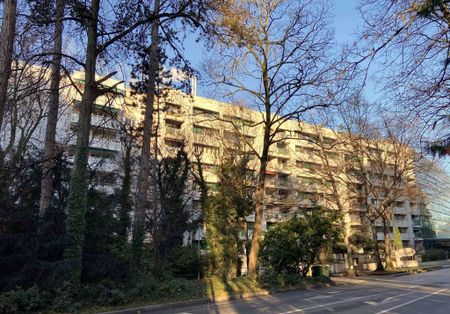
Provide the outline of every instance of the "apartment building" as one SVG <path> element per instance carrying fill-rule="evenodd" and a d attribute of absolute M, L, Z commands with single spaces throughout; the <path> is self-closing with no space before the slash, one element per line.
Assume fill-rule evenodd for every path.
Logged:
<path fill-rule="evenodd" d="M 354 167 L 358 162 L 350 153 L 352 148 L 347 141 L 342 141 L 342 134 L 329 129 L 291 120 L 279 125 L 270 152 L 266 178 L 263 229 L 267 228 L 296 214 L 300 214 L 319 205 L 337 209 L 337 196 L 345 208 L 344 220 L 350 233 L 367 232 L 366 208 L 361 205 L 365 203 L 375 206 L 382 201 L 376 187 L 366 199 L 361 200 L 361 183 L 358 178 L 364 168 L 373 182 L 382 182 L 393 175 L 386 171 L 379 172 L 371 159 L 363 156 L 359 163 L 363 168 Z M 262 150 L 263 129 L 261 113 L 239 105 L 231 104 L 171 90 L 164 98 L 156 100 L 155 127 L 157 136 L 153 141 L 159 145 L 162 156 L 171 156 L 183 144 L 193 160 L 200 156 L 208 187 L 212 191 L 217 189 L 217 177 L 214 171 L 226 155 L 238 152 L 247 152 L 251 158 L 250 167 L 257 169 L 259 159 L 254 155 Z M 121 127 L 126 124 L 138 124 L 142 117 L 139 99 L 131 97 L 122 83 L 110 79 L 102 83 L 109 90 L 97 99 L 92 115 L 89 163 L 95 174 L 94 184 L 97 189 L 112 193 L 119 183 L 118 179 L 123 151 Z M 421 235 L 416 230 L 423 219 L 422 202 L 412 193 L 408 193 L 415 185 L 415 171 L 409 170 L 403 173 L 401 195 L 396 198 L 391 227 L 399 227 L 403 244 L 412 248 Z M 78 108 L 84 83 L 82 71 L 73 74 L 70 87 L 63 89 L 61 100 L 64 104 L 58 120 L 57 140 L 67 153 L 69 160 L 73 160 L 77 132 Z M 388 165 L 390 157 L 389 145 L 378 145 L 365 141 L 365 146 L 377 156 L 382 156 Z M 37 129 L 35 139 L 37 147 L 43 144 L 45 123 L 44 118 Z M 200 208 L 194 192 L 194 197 L 188 204 L 195 212 Z M 377 239 L 383 241 L 382 224 L 377 220 Z M 255 220 L 251 214 L 247 219 L 250 224 Z M 197 241 L 201 236 L 201 232 L 196 235 Z"/>
<path fill-rule="evenodd" d="M 286 121 L 279 129 L 270 151 L 269 162 L 266 174 L 265 205 L 263 224 L 264 230 L 273 224 L 320 205 L 336 209 L 336 195 L 346 207 L 344 219 L 351 233 L 368 232 L 368 223 L 364 216 L 367 211 L 361 204 L 361 196 L 347 186 L 360 184 L 355 174 L 358 170 L 350 166 L 352 162 L 348 143 L 341 143 L 341 134 L 332 130 L 307 124 L 299 121 Z M 209 188 L 214 192 L 217 182 L 215 168 L 227 154 L 239 151 L 253 155 L 262 150 L 263 127 L 261 121 L 261 113 L 238 105 L 229 104 L 197 96 L 187 95 L 177 92 L 171 92 L 168 97 L 160 101 L 158 142 L 168 156 L 183 143 L 193 159 L 200 154 L 202 165 Z M 391 232 L 394 226 L 398 227 L 404 246 L 415 248 L 415 237 L 414 228 L 421 217 L 421 200 L 411 191 L 416 188 L 414 171 L 406 168 L 401 175 L 401 189 L 396 191 L 395 204 L 392 217 Z M 365 141 L 368 148 L 374 154 L 382 156 L 387 169 L 382 173 L 373 166 L 370 157 L 364 157 L 363 165 L 373 182 L 382 182 L 400 175 L 389 168 L 394 169 L 392 152 L 387 144 L 375 144 Z M 374 192 L 368 196 L 367 202 L 374 206 L 381 202 L 382 194 Z M 382 221 L 377 219 L 377 239 L 383 241 Z M 258 164 L 257 157 L 252 157 L 250 166 L 257 170 Z M 251 214 L 247 221 L 251 223 L 255 220 Z M 372 183 L 374 191 L 381 188 Z"/>

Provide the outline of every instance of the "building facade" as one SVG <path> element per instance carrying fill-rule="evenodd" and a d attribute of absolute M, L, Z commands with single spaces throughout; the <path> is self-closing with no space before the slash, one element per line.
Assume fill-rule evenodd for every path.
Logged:
<path fill-rule="evenodd" d="M 373 218 L 376 222 L 377 241 L 383 241 L 383 222 L 381 217 L 368 217 L 369 208 L 375 209 L 383 204 L 386 198 L 390 198 L 390 230 L 397 226 L 404 246 L 413 247 L 424 236 L 417 230 L 427 221 L 422 202 L 417 193 L 415 171 L 409 166 L 413 161 L 408 147 L 400 154 L 395 144 L 358 138 L 350 138 L 345 133 L 299 121 L 289 120 L 275 126 L 266 175 L 263 229 L 318 206 L 341 210 L 348 234 L 369 233 L 368 218 Z M 212 192 L 216 191 L 218 180 L 215 169 L 229 155 L 240 153 L 248 154 L 250 160 L 249 167 L 256 171 L 259 165 L 258 155 L 261 151 L 264 131 L 261 113 L 242 106 L 224 103 L 214 100 L 171 90 L 156 102 L 153 145 L 158 145 L 159 157 L 171 156 L 183 145 L 192 159 L 200 158 L 208 188 Z M 139 124 L 142 118 L 142 99 L 127 92 L 124 84 L 111 79 L 103 82 L 106 92 L 98 98 L 92 113 L 89 165 L 94 171 L 94 187 L 108 193 L 114 192 L 120 182 L 121 164 L 124 154 L 123 131 L 126 126 Z M 77 130 L 78 108 L 83 88 L 83 73 L 74 73 L 62 92 L 61 100 L 63 104 L 58 121 L 57 140 L 68 156 L 73 161 Z M 40 123 L 33 140 L 38 147 L 44 144 L 45 117 Z M 194 213 L 200 210 L 199 194 L 194 191 L 188 203 Z M 386 186 L 397 180 L 396 189 L 387 190 Z M 201 240 L 202 232 L 198 232 L 193 240 Z M 255 219 L 251 214 L 247 219 L 250 225 Z M 365 150 L 359 156 L 354 153 L 357 149 Z M 370 182 L 370 191 L 366 186 Z"/>

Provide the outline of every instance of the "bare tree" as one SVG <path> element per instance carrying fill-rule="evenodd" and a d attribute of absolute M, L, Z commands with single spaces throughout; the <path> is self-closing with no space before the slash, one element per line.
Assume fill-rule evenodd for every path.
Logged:
<path fill-rule="evenodd" d="M 262 126 L 262 142 L 255 152 L 259 162 L 258 176 L 255 195 L 255 221 L 249 259 L 249 274 L 256 274 L 262 227 L 266 173 L 268 164 L 270 147 L 282 137 L 282 126 L 286 121 L 299 118 L 302 113 L 318 106 L 325 106 L 332 102 L 329 92 L 336 67 L 327 58 L 331 43 L 332 34 L 327 20 L 329 7 L 322 1 L 263 1 L 249 0 L 235 3 L 222 9 L 222 16 L 218 23 L 222 27 L 214 53 L 218 56 L 209 63 L 208 71 L 212 81 L 222 90 L 225 97 L 246 97 L 248 104 L 261 111 L 260 120 L 255 122 L 254 126 Z"/>
<path fill-rule="evenodd" d="M 349 183 L 345 174 L 345 170 L 347 166 L 347 162 L 344 157 L 346 149 L 349 145 L 349 138 L 345 132 L 336 131 L 336 125 L 330 121 L 335 115 L 327 113 L 327 126 L 333 127 L 329 129 L 325 129 L 320 125 L 315 126 L 315 136 L 310 136 L 309 141 L 313 146 L 310 148 L 304 148 L 301 153 L 308 155 L 312 161 L 317 160 L 321 165 L 311 170 L 320 178 L 321 190 L 325 195 L 328 202 L 327 207 L 338 211 L 342 228 L 342 234 L 347 256 L 346 267 L 349 273 L 352 273 L 353 267 L 353 251 L 350 239 L 352 232 L 350 224 L 351 220 L 352 204 L 353 199 L 348 188 Z"/>
<path fill-rule="evenodd" d="M 436 131 L 433 139 L 442 141 L 432 141 L 431 149 L 443 155 L 449 153 L 448 146 L 450 137 L 448 132 L 449 86 L 450 79 L 449 70 L 450 43 L 449 39 L 450 19 L 450 4 L 448 0 L 438 0 L 434 1 L 424 0 L 417 1 L 411 0 L 371 0 L 361 1 L 360 12 L 365 23 L 358 44 L 358 56 L 356 62 L 367 67 L 373 64 L 379 67 L 384 89 L 407 115 L 412 112 L 411 118 L 420 117 L 425 126 Z"/>
<path fill-rule="evenodd" d="M 407 122 L 400 123 L 398 119 L 389 119 L 381 114 L 374 117 L 368 109 L 369 105 L 358 101 L 345 112 L 341 111 L 348 139 L 345 159 L 346 163 L 346 174 L 349 192 L 354 196 L 354 206 L 358 207 L 362 223 L 369 223 L 375 246 L 377 269 L 383 270 L 377 238 L 377 225 L 381 224 L 382 232 L 384 236 L 386 263 L 386 268 L 392 268 L 391 254 L 392 246 L 390 235 L 390 231 L 394 216 L 394 208 L 406 200 L 414 199 L 417 191 L 414 176 L 414 163 L 422 157 L 414 149 L 413 145 L 418 133 L 416 129 Z"/>

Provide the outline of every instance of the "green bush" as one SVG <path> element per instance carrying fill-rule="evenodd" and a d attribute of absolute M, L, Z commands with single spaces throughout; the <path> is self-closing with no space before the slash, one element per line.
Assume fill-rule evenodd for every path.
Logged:
<path fill-rule="evenodd" d="M 151 276 L 147 275 L 141 275 L 138 280 L 133 283 L 128 289 L 130 297 L 131 297 L 135 300 L 147 300 L 155 297 L 158 284 L 155 279 Z"/>
<path fill-rule="evenodd" d="M 168 267 L 169 273 L 178 278 L 196 279 L 200 276 L 202 278 L 206 267 L 206 264 L 204 256 L 200 254 L 198 246 L 193 245 L 189 245 L 178 248 L 174 250 L 170 257 L 170 261 Z"/>
<path fill-rule="evenodd" d="M 63 286 L 57 289 L 54 293 L 55 297 L 52 304 L 52 310 L 59 312 L 67 312 L 71 313 L 79 311 L 82 305 L 79 301 L 80 296 L 79 292 L 85 291 L 85 288 L 78 289 L 74 286 L 68 283 L 69 282 L 64 282 Z"/>
<path fill-rule="evenodd" d="M 23 289 L 10 291 L 0 295 L 0 313 L 26 313 L 35 312 L 40 309 L 46 304 L 45 295 L 42 295 L 38 287 L 34 286 L 28 289 Z"/>
<path fill-rule="evenodd" d="M 261 273 L 259 280 L 262 286 L 269 289 L 278 288 L 289 287 L 298 285 L 304 282 L 304 278 L 296 273 L 289 273 L 285 271 L 279 272 L 269 268 Z"/>
<path fill-rule="evenodd" d="M 339 240 L 340 233 L 335 223 L 337 218 L 335 212 L 317 208 L 310 213 L 306 213 L 304 217 L 294 217 L 289 220 L 275 226 L 267 231 L 261 245 L 261 253 L 260 251 L 261 264 L 265 270 L 272 270 L 278 273 L 297 274 L 305 277 L 309 269 L 319 256 L 320 250 L 330 244 L 335 243 Z"/>
<path fill-rule="evenodd" d="M 422 254 L 421 256 L 422 258 L 422 262 L 437 261 L 441 260 L 445 260 L 447 258 L 447 254 L 446 251 L 442 250 L 433 250 Z"/>
<path fill-rule="evenodd" d="M 161 282 L 159 284 L 156 291 L 156 297 L 163 299 L 190 299 L 197 298 L 205 296 L 205 290 L 204 285 L 202 281 L 181 279 L 177 278 Z"/>

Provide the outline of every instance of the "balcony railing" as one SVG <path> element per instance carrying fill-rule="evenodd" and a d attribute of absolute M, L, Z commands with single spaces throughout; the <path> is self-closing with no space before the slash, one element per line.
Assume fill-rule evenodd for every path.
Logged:
<path fill-rule="evenodd" d="M 166 134 L 178 137 L 179 136 L 181 136 L 182 132 L 181 134 L 181 129 L 174 128 L 168 127 L 166 127 Z"/>

